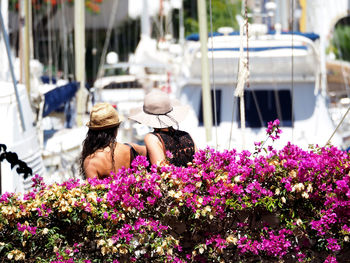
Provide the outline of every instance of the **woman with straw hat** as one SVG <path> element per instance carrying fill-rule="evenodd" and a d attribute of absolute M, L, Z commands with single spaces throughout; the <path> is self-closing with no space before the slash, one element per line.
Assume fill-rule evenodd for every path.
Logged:
<path fill-rule="evenodd" d="M 87 178 L 97 178 L 101 179 L 110 176 L 111 172 L 116 173 L 120 168 L 124 167 L 129 168 L 132 161 L 137 154 L 146 155 L 146 151 L 145 146 L 141 146 L 136 144 L 128 144 L 118 143 L 116 140 L 118 129 L 121 121 L 115 108 L 111 104 L 103 102 L 105 103 L 97 103 L 92 109 L 90 113 L 90 120 L 87 124 L 89 129 L 86 137 L 83 143 L 83 147 L 80 162 L 80 169 L 82 174 Z"/>
<path fill-rule="evenodd" d="M 154 128 L 153 132 L 147 134 L 144 139 L 147 151 L 147 155 L 152 165 L 153 164 L 159 164 L 159 162 L 166 160 L 168 151 L 170 154 L 170 163 L 176 166 L 186 166 L 188 162 L 192 161 L 196 148 L 194 141 L 188 133 L 174 128 L 175 125 L 178 129 L 179 123 L 185 118 L 189 108 L 180 104 L 177 100 L 171 100 L 167 93 L 154 89 L 145 96 L 143 108 L 128 118 L 148 126 Z"/>

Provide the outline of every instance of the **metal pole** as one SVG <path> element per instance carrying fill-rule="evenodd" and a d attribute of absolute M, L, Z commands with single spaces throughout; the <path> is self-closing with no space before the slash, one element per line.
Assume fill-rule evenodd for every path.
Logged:
<path fill-rule="evenodd" d="M 181 6 L 179 10 L 179 22 L 180 26 L 179 31 L 179 37 L 180 41 L 179 41 L 183 48 L 183 45 L 185 41 L 185 36 L 184 19 L 184 14 L 183 3 L 181 3 Z"/>
<path fill-rule="evenodd" d="M 5 27 L 1 10 L 0 11 L 0 20 L 1 28 L 5 43 L 9 64 L 12 80 L 14 85 L 15 93 L 17 101 L 18 108 L 20 116 L 21 124 L 24 132 L 25 131 L 26 131 L 22 107 L 20 100 L 18 91 L 17 87 L 17 83 L 13 68 L 12 58 L 11 55 L 11 51 L 9 42 L 9 38 L 6 31 Z"/>
<path fill-rule="evenodd" d="M 148 6 L 148 0 L 143 0 L 142 4 L 143 6 L 143 8 L 141 16 L 141 38 L 147 37 L 145 38 L 150 38 L 151 33 L 151 29 L 149 13 Z"/>
<path fill-rule="evenodd" d="M 197 0 L 198 9 L 199 29 L 200 40 L 201 48 L 201 55 L 202 89 L 202 94 L 203 116 L 204 124 L 206 132 L 206 137 L 207 141 L 210 141 L 212 137 L 212 108 L 210 88 L 209 72 L 208 53 L 207 40 L 208 36 L 207 29 L 207 21 L 206 4 L 205 0 Z"/>
<path fill-rule="evenodd" d="M 117 0 L 115 0 L 113 3 L 111 14 L 105 40 L 102 52 L 99 66 L 97 74 L 97 78 L 99 78 L 103 76 L 104 72 L 104 68 L 105 60 L 109 44 L 110 44 L 110 40 L 112 31 L 114 25 L 119 1 Z"/>
<path fill-rule="evenodd" d="M 24 30 L 24 67 L 25 83 L 28 94 L 30 96 L 31 87 L 30 86 L 30 30 L 30 26 L 29 7 L 29 2 L 31 1 L 25 1 L 24 4 L 25 21 Z"/>
<path fill-rule="evenodd" d="M 74 13 L 75 35 L 75 74 L 76 80 L 81 84 L 76 96 L 77 98 L 77 126 L 83 126 L 82 120 L 82 116 L 84 112 L 84 108 L 83 95 L 85 84 L 85 11 L 84 7 L 85 1 L 83 0 L 75 0 L 74 3 Z"/>

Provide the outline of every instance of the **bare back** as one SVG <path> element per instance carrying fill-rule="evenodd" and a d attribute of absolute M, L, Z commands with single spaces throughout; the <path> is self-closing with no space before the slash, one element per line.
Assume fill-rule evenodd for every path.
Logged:
<path fill-rule="evenodd" d="M 111 172 L 117 173 L 119 169 L 123 167 L 128 168 L 130 167 L 130 147 L 121 143 L 117 143 L 115 147 L 114 153 L 114 172 L 113 170 L 112 162 L 111 149 L 109 146 L 103 149 L 99 150 L 92 154 L 87 157 L 84 161 L 84 167 L 86 178 L 96 178 L 102 179 L 110 176 Z"/>

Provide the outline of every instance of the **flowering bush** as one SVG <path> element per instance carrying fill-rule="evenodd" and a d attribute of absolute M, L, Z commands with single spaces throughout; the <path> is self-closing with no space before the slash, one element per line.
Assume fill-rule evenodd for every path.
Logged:
<path fill-rule="evenodd" d="M 91 179 L 87 181 L 70 180 L 62 184 L 45 185 L 38 176 L 33 178 L 35 190 L 21 197 L 12 193 L 6 193 L 0 197 L 0 257 L 1 261 L 52 262 L 346 262 L 350 255 L 350 174 L 350 161 L 349 154 L 331 146 L 315 147 L 305 151 L 291 144 L 278 151 L 269 146 L 265 155 L 252 154 L 247 151 L 238 152 L 234 150 L 221 152 L 208 148 L 197 152 L 193 161 L 185 168 L 168 165 L 149 167 L 147 160 L 141 156 L 136 158 L 131 169 L 123 169 L 105 180 Z M 278 122 L 269 123 L 268 134 L 276 139 L 279 133 Z"/>

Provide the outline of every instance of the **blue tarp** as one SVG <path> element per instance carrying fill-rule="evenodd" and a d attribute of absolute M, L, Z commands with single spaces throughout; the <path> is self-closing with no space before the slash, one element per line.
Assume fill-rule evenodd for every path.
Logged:
<path fill-rule="evenodd" d="M 312 40 L 313 41 L 317 40 L 319 37 L 319 35 L 314 33 L 304 33 L 296 31 L 292 32 L 281 32 L 282 35 L 297 35 L 306 37 Z M 186 40 L 193 41 L 199 41 L 199 34 L 195 33 L 194 34 L 190 34 L 190 35 L 186 37 Z M 224 35 L 222 33 L 214 32 L 213 31 L 213 36 L 220 36 Z M 229 34 L 230 35 L 239 35 L 239 32 L 235 31 Z M 273 31 L 270 31 L 266 34 L 273 35 L 277 32 Z M 207 35 L 210 37 L 211 36 L 211 32 Z"/>
<path fill-rule="evenodd" d="M 45 76 L 41 76 L 41 81 L 45 84 L 50 84 L 50 80 L 49 76 L 43 75 Z M 55 77 L 51 77 L 51 82 L 52 84 L 56 84 L 56 82 L 57 82 Z"/>
<path fill-rule="evenodd" d="M 45 94 L 45 100 L 43 112 L 43 117 L 47 116 L 48 115 L 53 111 L 57 109 L 65 103 L 70 101 L 75 95 L 77 91 L 79 86 L 79 82 L 71 82 L 63 86 L 58 87 L 46 93 Z"/>

